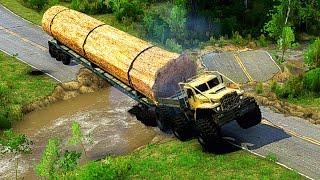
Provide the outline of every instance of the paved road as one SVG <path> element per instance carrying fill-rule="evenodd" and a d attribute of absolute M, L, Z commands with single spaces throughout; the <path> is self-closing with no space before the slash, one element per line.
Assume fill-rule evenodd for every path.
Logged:
<path fill-rule="evenodd" d="M 12 55 L 16 55 L 20 59 L 55 78 L 57 80 L 63 82 L 69 81 L 75 78 L 75 76 L 79 69 L 79 65 L 71 67 L 64 66 L 63 64 L 56 61 L 48 54 L 48 47 L 47 43 L 50 37 L 42 31 L 40 27 L 34 25 L 20 18 L 14 14 L 10 12 L 0 5 L 0 49 L 8 54 Z"/>
<path fill-rule="evenodd" d="M 262 124 L 244 131 L 235 123 L 229 124 L 222 128 L 225 136 L 234 138 L 236 143 L 240 145 L 245 146 L 252 151 L 265 156 L 271 153 L 276 154 L 280 162 L 307 175 L 315 179 L 320 179 L 320 171 L 317 170 L 320 166 L 320 127 L 309 123 L 300 118 L 288 117 L 273 112 L 267 108 L 262 107 L 262 113 L 264 118 L 269 120 Z M 79 66 L 71 67 L 64 66 L 57 62 L 48 55 L 47 42 L 50 37 L 45 34 L 40 28 L 29 23 L 9 12 L 0 5 L 0 49 L 12 55 L 18 53 L 18 57 L 24 61 L 48 73 L 52 76 L 61 81 L 68 81 L 74 78 Z M 273 126 L 279 126 L 287 129 L 285 131 Z M 270 122 L 274 124 L 270 126 Z"/>

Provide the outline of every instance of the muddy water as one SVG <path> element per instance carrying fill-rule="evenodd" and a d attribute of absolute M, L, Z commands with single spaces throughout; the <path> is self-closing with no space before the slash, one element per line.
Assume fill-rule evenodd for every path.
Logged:
<path fill-rule="evenodd" d="M 0 160 L 0 179 L 13 177 L 14 173 L 14 159 L 19 157 L 19 171 L 20 177 L 24 177 L 28 179 L 34 178 L 33 167 L 39 160 L 49 138 L 54 137 L 61 139 L 62 148 L 78 148 L 69 146 L 67 142 L 70 135 L 70 127 L 73 120 L 79 123 L 84 134 L 92 136 L 93 142 L 85 144 L 87 155 L 89 159 L 98 159 L 110 154 L 122 154 L 130 152 L 137 148 L 149 143 L 159 133 L 153 128 L 144 126 L 132 115 L 127 112 L 136 103 L 118 91 L 113 88 L 108 88 L 102 91 L 79 96 L 71 100 L 58 102 L 38 111 L 28 114 L 23 121 L 14 126 L 14 130 L 18 132 L 26 134 L 33 142 L 33 151 L 31 155 L 27 155 L 15 157 L 1 157 Z"/>

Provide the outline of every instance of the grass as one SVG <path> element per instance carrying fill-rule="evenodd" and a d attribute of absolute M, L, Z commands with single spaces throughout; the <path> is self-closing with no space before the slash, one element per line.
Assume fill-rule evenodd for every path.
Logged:
<path fill-rule="evenodd" d="M 127 155 L 115 157 L 109 157 L 102 161 L 89 163 L 73 172 L 68 174 L 68 178 L 81 179 L 93 179 L 97 178 L 106 179 L 178 179 L 291 179 L 303 179 L 297 172 L 286 169 L 268 160 L 255 156 L 244 151 L 235 151 L 224 154 L 216 154 L 204 153 L 201 149 L 200 145 L 194 140 L 187 142 L 182 142 L 175 140 L 163 144 L 155 145 L 150 145 L 143 149 Z"/>
<path fill-rule="evenodd" d="M 0 0 L 0 3 L 12 11 L 16 14 L 33 23 L 38 25 L 42 25 L 41 24 L 43 13 L 46 11 L 40 11 L 40 12 L 24 6 L 17 0 Z M 131 23 L 122 23 L 116 20 L 115 16 L 112 14 L 102 14 L 98 15 L 93 15 L 91 16 L 105 23 L 136 36 L 141 38 L 143 33 L 145 33 L 143 28 L 140 24 L 135 22 Z M 62 2 L 59 4 L 68 7 L 70 6 L 70 3 L 64 2 Z"/>
<path fill-rule="evenodd" d="M 24 106 L 30 103 L 43 98 L 53 91 L 56 84 L 56 82 L 49 77 L 45 75 L 40 75 L 36 76 L 30 74 L 32 68 L 25 64 L 12 57 L 0 52 L 0 128 L 6 128 L 10 127 L 11 123 L 21 119 L 23 115 L 22 112 Z"/>
<path fill-rule="evenodd" d="M 288 102 L 294 104 L 299 105 L 306 108 L 312 108 L 319 112 L 320 112 L 320 97 L 314 98 L 316 97 L 300 97 L 298 98 L 293 98 L 295 99 L 291 98 L 287 99 Z"/>

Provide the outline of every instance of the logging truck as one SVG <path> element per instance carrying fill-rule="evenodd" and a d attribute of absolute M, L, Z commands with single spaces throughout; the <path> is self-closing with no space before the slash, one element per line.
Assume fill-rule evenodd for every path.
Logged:
<path fill-rule="evenodd" d="M 222 73 L 215 71 L 205 71 L 201 73 L 197 73 L 195 64 L 185 55 L 180 55 L 163 50 L 148 43 L 117 30 L 79 12 L 62 7 L 57 6 L 49 9 L 45 14 L 42 23 L 43 29 L 54 38 L 48 42 L 50 56 L 68 66 L 73 62 L 81 64 L 92 72 L 105 80 L 114 87 L 138 102 L 134 112 L 138 120 L 147 125 L 154 125 L 164 132 L 171 132 L 180 140 L 184 141 L 196 136 L 204 149 L 210 150 L 220 138 L 220 127 L 229 122 L 236 120 L 240 127 L 245 129 L 261 123 L 261 112 L 254 98 L 245 96 L 239 86 L 228 86 L 236 83 Z M 125 41 L 123 37 L 130 39 L 126 47 L 119 47 L 116 41 Z M 69 26 L 78 28 L 70 30 Z"/>

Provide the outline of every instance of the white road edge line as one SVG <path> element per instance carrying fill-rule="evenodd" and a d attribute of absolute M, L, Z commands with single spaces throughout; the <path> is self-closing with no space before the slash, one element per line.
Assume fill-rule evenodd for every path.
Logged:
<path fill-rule="evenodd" d="M 240 146 L 237 144 L 231 142 L 227 140 L 227 142 L 234 146 L 235 146 L 250 153 L 263 158 L 266 159 L 266 156 L 259 154 L 242 146 Z M 288 166 L 277 161 L 278 162 L 274 162 L 277 164 L 285 168 L 290 170 L 295 171 L 302 176 L 308 179 L 313 180 L 314 180 L 314 179 L 296 170 L 289 167 Z"/>
<path fill-rule="evenodd" d="M 48 76 L 52 78 L 60 83 L 62 83 L 62 81 L 50 74 L 46 72 L 44 72 L 36 67 L 32 65 L 18 57 L 14 57 L 15 58 L 27 65 L 37 70 L 42 72 Z M 0 51 L 1 51 L 8 55 L 13 57 L 14 56 L 13 55 L 6 51 L 2 49 L 0 49 Z"/>
<path fill-rule="evenodd" d="M 2 7 L 12 14 L 20 19 L 24 20 L 25 21 L 30 24 L 37 26 L 37 27 L 42 28 L 42 27 L 36 24 L 35 24 L 32 22 L 16 14 L 12 11 L 3 5 L 1 3 L 0 6 Z"/>

